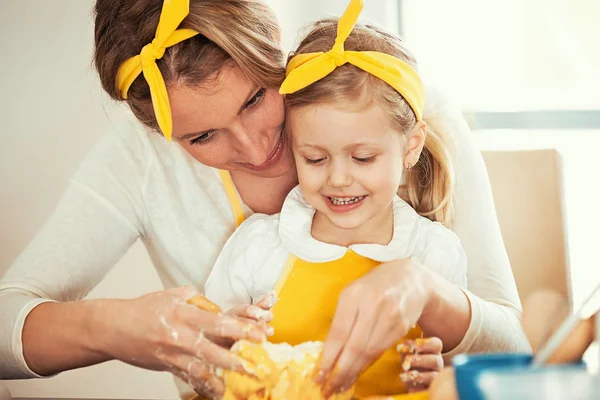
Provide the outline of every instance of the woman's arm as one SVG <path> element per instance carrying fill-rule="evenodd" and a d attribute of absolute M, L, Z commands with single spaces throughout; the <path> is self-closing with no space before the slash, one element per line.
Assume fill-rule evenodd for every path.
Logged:
<path fill-rule="evenodd" d="M 111 302 L 106 300 L 95 300 L 76 302 L 46 302 L 37 306 L 29 313 L 23 326 L 22 336 L 24 361 L 30 370 L 38 376 L 47 376 L 68 370 L 100 363 L 111 359 L 107 353 L 101 352 L 98 345 L 101 341 L 99 337 L 103 332 L 99 329 L 107 324 L 102 322 L 102 311 L 106 311 L 104 317 L 108 317 L 112 314 L 111 309 Z"/>
<path fill-rule="evenodd" d="M 145 149 L 135 147 L 131 153 L 121 146 L 110 145 L 95 154 L 73 181 L 52 217 L 11 267 L 0 282 L 0 359 L 0 379 L 36 377 L 114 359 L 146 368 L 169 371 L 179 376 L 199 391 L 213 393 L 219 390 L 220 379 L 214 375 L 214 366 L 237 369 L 240 365 L 227 351 L 214 344 L 208 337 L 248 338 L 254 340 L 264 340 L 264 328 L 238 319 L 200 310 L 185 301 L 197 293 L 189 288 L 180 288 L 151 294 L 130 300 L 81 300 L 102 278 L 144 231 L 144 212 L 140 189 L 145 181 L 147 162 L 134 162 Z M 130 169 L 140 167 L 139 172 Z"/>
<path fill-rule="evenodd" d="M 428 336 L 438 336 L 444 342 L 445 360 L 461 352 L 486 352 L 501 351 L 524 352 L 531 350 L 520 323 L 521 307 L 514 279 L 500 233 L 487 172 L 480 153 L 473 145 L 469 137 L 470 131 L 462 115 L 445 101 L 439 93 L 429 92 L 424 116 L 433 130 L 450 129 L 455 142 L 456 202 L 456 230 L 467 255 L 467 290 L 462 289 L 413 260 L 402 260 L 386 263 L 355 282 L 344 290 L 325 344 L 320 376 L 324 379 L 335 369 L 328 383 L 331 392 L 347 386 L 386 349 L 418 322 Z M 387 318 L 372 318 L 382 314 Z"/>
<path fill-rule="evenodd" d="M 0 377 L 4 379 L 31 377 L 52 374 L 64 369 L 64 365 L 80 366 L 99 362 L 104 360 L 92 352 L 83 352 L 84 341 L 90 338 L 83 330 L 93 328 L 84 325 L 91 323 L 90 306 L 96 303 L 65 303 L 82 299 L 105 275 L 139 236 L 139 228 L 125 208 L 116 206 L 90 187 L 74 181 L 67 190 L 55 212 L 34 239 L 15 261 L 0 282 L 0 315 L 4 326 L 0 333 L 0 353 L 4 361 L 0 367 Z M 59 347 L 66 336 L 73 343 L 66 343 L 64 348 Z M 120 189 L 116 186 L 110 189 L 113 196 Z M 71 362 L 70 355 L 79 352 L 78 356 Z M 56 351 L 61 357 L 53 357 L 51 353 Z"/>
<path fill-rule="evenodd" d="M 438 93 L 432 90 L 429 94 L 425 112 L 432 129 L 449 129 L 454 140 L 456 185 L 455 196 L 456 224 L 455 228 L 467 255 L 467 290 L 463 291 L 442 282 L 433 286 L 432 300 L 421 322 L 436 332 L 442 333 L 442 327 L 438 330 L 434 326 L 447 327 L 450 335 L 444 345 L 446 351 L 453 349 L 446 357 L 462 352 L 503 351 L 529 351 L 530 347 L 520 324 L 521 305 L 507 254 L 503 242 L 497 218 L 487 171 L 481 155 L 474 145 L 470 130 L 460 112 L 454 108 Z M 466 321 L 470 321 L 466 325 L 468 329 L 461 335 Z M 453 324 L 458 325 L 454 333 Z M 432 317 L 429 324 L 430 313 Z"/>

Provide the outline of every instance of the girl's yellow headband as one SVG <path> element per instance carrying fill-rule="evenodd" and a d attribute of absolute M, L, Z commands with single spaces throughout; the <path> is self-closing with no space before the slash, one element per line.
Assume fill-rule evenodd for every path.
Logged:
<path fill-rule="evenodd" d="M 300 90 L 324 78 L 340 66 L 349 63 L 379 78 L 391 86 L 404 97 L 414 112 L 418 121 L 422 119 L 425 97 L 425 91 L 418 73 L 405 62 L 388 54 L 368 51 L 360 52 L 344 50 L 344 43 L 354 27 L 363 8 L 363 0 L 352 0 L 338 22 L 337 35 L 333 48 L 327 52 L 301 54 L 292 58 L 288 64 L 286 72 L 286 78 L 280 88 L 280 94 L 290 94 Z"/>
<path fill-rule="evenodd" d="M 177 29 L 181 23 L 189 13 L 189 0 L 164 0 L 160 17 L 155 36 L 152 42 L 143 47 L 140 54 L 129 59 L 120 66 L 117 76 L 117 87 L 123 98 L 127 99 L 128 90 L 137 77 L 142 73 L 149 85 L 153 107 L 158 124 L 165 138 L 170 141 L 172 137 L 172 115 L 166 85 L 155 60 L 163 58 L 166 49 L 199 33 L 190 29 Z"/>

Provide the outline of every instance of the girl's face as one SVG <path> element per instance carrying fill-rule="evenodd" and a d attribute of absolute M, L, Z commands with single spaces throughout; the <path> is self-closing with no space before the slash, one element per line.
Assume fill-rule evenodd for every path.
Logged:
<path fill-rule="evenodd" d="M 389 217 L 389 211 L 402 179 L 404 167 L 405 136 L 391 125 L 389 118 L 380 106 L 373 104 L 359 111 L 346 111 L 357 109 L 351 104 L 320 104 L 291 109 L 288 113 L 290 131 L 300 186 L 308 202 L 332 224 L 337 228 L 350 229 L 361 227 L 368 223 L 377 224 L 380 218 Z"/>
<path fill-rule="evenodd" d="M 261 177 L 278 177 L 288 172 L 293 165 L 292 157 L 282 134 L 282 128 L 284 120 L 284 106 L 282 97 L 275 88 L 263 88 L 250 81 L 238 67 L 224 67 L 217 78 L 202 87 L 196 88 L 172 85 L 168 88 L 173 118 L 173 140 L 177 142 L 191 155 L 201 163 L 215 168 L 240 171 Z"/>

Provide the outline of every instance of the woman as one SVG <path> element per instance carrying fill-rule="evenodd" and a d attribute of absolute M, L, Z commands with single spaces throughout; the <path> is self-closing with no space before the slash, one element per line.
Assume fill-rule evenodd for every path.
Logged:
<path fill-rule="evenodd" d="M 201 291 L 217 255 L 237 223 L 233 215 L 279 212 L 285 195 L 297 184 L 296 173 L 281 132 L 284 119 L 283 101 L 277 90 L 284 77 L 284 58 L 279 45 L 279 30 L 273 13 L 258 0 L 195 0 L 183 14 L 177 10 L 164 14 L 162 0 L 98 0 L 96 4 L 95 61 L 104 89 L 116 100 L 126 100 L 134 114 L 149 130 L 161 132 L 164 136 L 126 125 L 102 142 L 83 164 L 51 219 L 17 260 L 0 283 L 0 315 L 5 322 L 0 334 L 1 378 L 38 377 L 114 359 L 149 369 L 170 371 L 190 383 L 197 392 L 217 397 L 223 388 L 214 368 L 241 368 L 238 361 L 218 345 L 224 338 L 262 340 L 267 331 L 246 319 L 207 312 L 186 304 L 188 299 Z M 387 306 L 389 297 L 401 300 L 392 304 L 429 335 L 441 337 L 447 357 L 466 351 L 528 350 L 528 346 L 519 324 L 520 304 L 508 261 L 503 247 L 483 162 L 468 140 L 468 129 L 461 117 L 433 95 L 429 96 L 425 112 L 455 128 L 457 186 L 455 227 L 468 256 L 468 290 L 463 291 L 408 259 L 385 263 L 378 271 L 389 285 L 388 292 L 366 290 L 373 299 L 372 313 L 379 312 L 375 304 Z M 130 300 L 81 300 L 138 238 L 144 242 L 167 290 Z M 344 348 L 347 338 L 362 325 L 358 319 L 353 325 L 344 319 L 353 317 L 358 297 L 339 310 L 328 341 L 332 352 L 350 352 L 354 367 L 364 365 L 370 357 L 356 347 Z M 340 366 L 341 386 L 354 379 L 347 365 Z M 168 90 L 167 108 L 157 78 L 155 65 Z M 230 210 L 229 200 L 238 196 L 243 200 L 242 210 Z M 164 5 L 187 8 L 187 1 L 172 0 Z M 164 34 L 177 43 L 162 43 Z M 181 32 L 171 35 L 182 19 Z"/>

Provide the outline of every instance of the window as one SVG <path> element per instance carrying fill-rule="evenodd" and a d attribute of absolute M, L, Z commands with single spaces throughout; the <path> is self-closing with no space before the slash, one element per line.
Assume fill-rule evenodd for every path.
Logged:
<path fill-rule="evenodd" d="M 489 111 L 590 110 L 600 111 L 600 77 L 600 51 L 596 42 L 600 35 L 600 3 L 596 0 L 505 0 L 501 2 L 474 0 L 403 0 L 400 5 L 399 29 L 419 61 L 421 74 L 448 93 L 465 110 Z M 588 113 L 590 117 L 599 113 Z"/>

